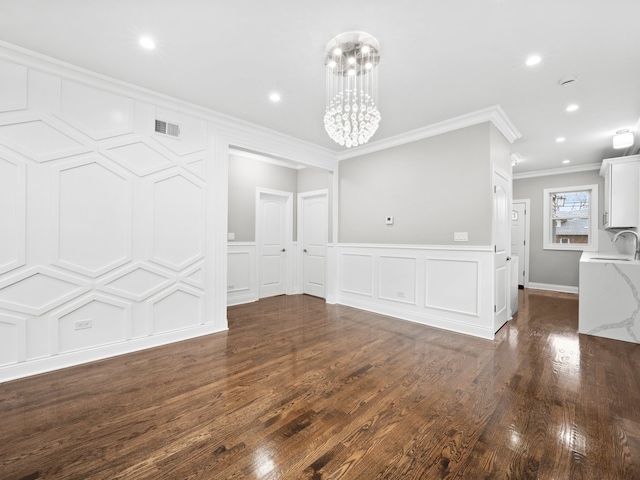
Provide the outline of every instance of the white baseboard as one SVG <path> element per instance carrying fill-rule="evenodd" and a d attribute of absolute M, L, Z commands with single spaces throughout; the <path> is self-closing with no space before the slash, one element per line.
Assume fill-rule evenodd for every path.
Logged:
<path fill-rule="evenodd" d="M 0 383 L 74 366 L 164 345 L 227 330 L 227 328 L 217 330 L 215 324 L 205 324 L 197 327 L 132 339 L 125 342 L 106 345 L 90 349 L 35 359 L 15 364 L 0 367 Z"/>
<path fill-rule="evenodd" d="M 566 293 L 570 293 L 579 294 L 579 287 L 560 285 L 549 284 L 541 283 L 529 282 L 526 288 L 541 290 L 559 292 Z"/>
<path fill-rule="evenodd" d="M 227 306 L 232 306 L 249 303 L 255 302 L 259 300 L 257 296 L 253 294 L 249 294 L 249 295 L 238 296 L 234 297 L 228 297 L 227 302 Z"/>
<path fill-rule="evenodd" d="M 355 299 L 351 298 L 339 297 L 336 303 L 360 309 L 417 323 L 462 334 L 474 336 L 490 340 L 494 340 L 494 333 L 489 329 L 465 323 L 456 322 L 448 319 L 379 304 Z"/>

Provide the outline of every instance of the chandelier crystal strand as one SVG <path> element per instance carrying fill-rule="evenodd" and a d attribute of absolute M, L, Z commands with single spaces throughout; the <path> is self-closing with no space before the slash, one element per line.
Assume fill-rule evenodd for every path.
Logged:
<path fill-rule="evenodd" d="M 377 66 L 380 58 L 378 41 L 364 32 L 347 32 L 336 37 L 328 44 L 325 57 L 326 73 L 326 109 L 324 119 L 325 128 L 329 136 L 337 143 L 348 148 L 366 143 L 376 131 L 381 117 L 376 105 L 377 95 Z"/>

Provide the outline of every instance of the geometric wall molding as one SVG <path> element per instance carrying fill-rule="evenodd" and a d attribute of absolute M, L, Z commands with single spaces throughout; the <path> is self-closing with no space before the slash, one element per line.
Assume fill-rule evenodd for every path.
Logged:
<path fill-rule="evenodd" d="M 151 330 L 148 334 L 156 334 L 176 330 L 197 326 L 204 323 L 204 293 L 190 287 L 181 285 L 176 285 L 148 300 L 148 305 Z"/>
<path fill-rule="evenodd" d="M 202 262 L 197 264 L 190 267 L 186 270 L 180 275 L 180 281 L 204 290 L 205 282 L 205 264 L 206 263 Z"/>
<path fill-rule="evenodd" d="M 51 345 L 51 354 L 56 354 L 98 347 L 113 343 L 125 341 L 131 338 L 131 304 L 126 302 L 98 294 L 94 294 L 77 301 L 58 311 L 50 317 Z M 81 329 L 76 328 L 77 322 L 90 322 L 90 327 Z"/>
<path fill-rule="evenodd" d="M 205 249 L 206 197 L 204 184 L 184 172 L 173 172 L 152 178 L 152 247 L 150 260 L 163 266 L 179 271 L 204 257 Z"/>
<path fill-rule="evenodd" d="M 0 112 L 5 112 L 27 109 L 27 80 L 28 72 L 27 68 L 21 65 L 11 63 L 0 60 L 0 79 L 2 79 L 2 88 L 0 88 Z"/>
<path fill-rule="evenodd" d="M 205 157 L 201 154 L 192 158 L 182 160 L 180 164 L 190 172 L 202 179 L 206 181 L 207 177 L 206 172 L 206 164 Z"/>
<path fill-rule="evenodd" d="M 167 275 L 164 271 L 152 266 L 137 262 L 137 263 L 117 272 L 112 273 L 107 277 L 101 279 L 97 284 L 98 289 L 132 300 L 140 302 L 145 300 L 151 296 L 166 288 L 175 282 L 175 275 L 171 276 Z"/>
<path fill-rule="evenodd" d="M 25 264 L 25 235 L 26 213 L 26 166 L 24 162 L 0 151 L 0 275 Z"/>
<path fill-rule="evenodd" d="M 134 101 L 129 98 L 67 80 L 61 80 L 60 103 L 57 116 L 77 129 L 86 134 L 95 140 L 99 140 L 133 132 Z"/>
<path fill-rule="evenodd" d="M 84 140 L 81 136 L 70 130 L 68 126 L 59 121 L 44 115 L 30 114 L 22 114 L 1 118 L 0 123 L 0 143 L 28 157 L 37 162 L 45 162 L 92 151 L 94 147 L 83 145 Z"/>
<path fill-rule="evenodd" d="M 26 319 L 17 317 L 0 312 L 0 366 L 15 363 L 26 361 Z"/>
<path fill-rule="evenodd" d="M 54 308 L 88 291 L 91 287 L 87 283 L 70 276 L 42 267 L 34 267 L 23 272 L 5 279 L 0 284 L 0 307 L 19 312 L 36 315 L 41 315 Z"/>
<path fill-rule="evenodd" d="M 53 242 L 53 263 L 65 268 L 94 278 L 122 265 L 130 261 L 132 254 L 132 182 L 128 174 L 98 155 L 88 157 L 64 164 L 54 169 L 52 221 L 54 235 Z"/>
<path fill-rule="evenodd" d="M 113 143 L 100 149 L 108 157 L 130 171 L 141 177 L 173 167 L 178 164 L 173 155 L 173 154 L 159 145 L 154 144 L 144 137 L 138 137 L 134 140 L 127 140 L 125 144 L 121 142 Z"/>

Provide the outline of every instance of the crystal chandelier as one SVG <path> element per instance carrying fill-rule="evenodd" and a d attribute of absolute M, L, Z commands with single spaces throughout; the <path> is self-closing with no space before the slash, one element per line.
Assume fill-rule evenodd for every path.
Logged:
<path fill-rule="evenodd" d="M 348 32 L 339 35 L 329 42 L 325 55 L 326 75 L 326 110 L 324 118 L 325 129 L 330 137 L 337 143 L 348 148 L 366 143 L 376 131 L 381 117 L 375 103 L 377 99 L 377 67 L 380 58 L 378 41 L 370 35 L 363 32 Z"/>

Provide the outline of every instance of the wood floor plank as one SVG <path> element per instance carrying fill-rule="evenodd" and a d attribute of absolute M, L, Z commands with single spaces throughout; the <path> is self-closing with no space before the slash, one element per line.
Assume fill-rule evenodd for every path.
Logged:
<path fill-rule="evenodd" d="M 577 296 L 527 290 L 521 292 L 519 312 L 490 342 L 337 305 L 307 296 L 282 296 L 229 308 L 229 331 L 20 380 L 0 384 L 0 478 L 9 480 L 40 479 L 431 479 L 640 479 L 640 345 L 577 334 Z"/>

